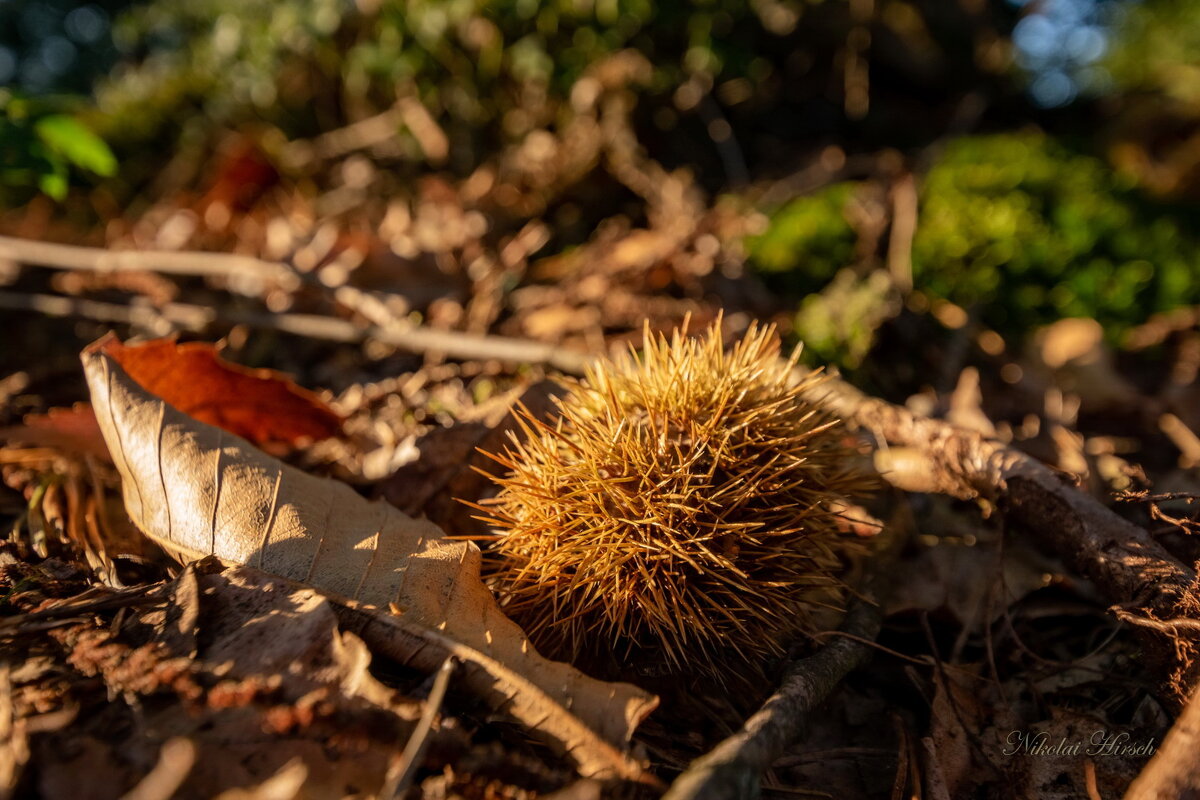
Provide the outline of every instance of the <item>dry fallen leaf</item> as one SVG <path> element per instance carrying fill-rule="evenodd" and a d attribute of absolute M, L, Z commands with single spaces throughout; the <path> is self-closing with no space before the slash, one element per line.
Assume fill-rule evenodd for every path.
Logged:
<path fill-rule="evenodd" d="M 52 408 L 45 414 L 30 414 L 24 418 L 23 425 L 0 429 L 0 441 L 8 441 L 41 447 L 49 447 L 64 451 L 69 455 L 92 456 L 104 462 L 110 462 L 108 450 L 89 403 L 76 403 L 70 408 Z"/>
<path fill-rule="evenodd" d="M 218 575 L 203 576 L 199 581 L 207 606 L 205 659 L 221 666 L 221 674 L 238 680 L 274 675 L 288 695 L 298 698 L 320 688 L 335 688 L 344 697 L 362 699 L 381 707 L 389 707 L 392 693 L 368 673 L 370 654 L 360 638 L 340 630 L 328 600 L 315 591 L 294 586 L 247 567 L 233 567 Z"/>
<path fill-rule="evenodd" d="M 258 450 L 244 440 L 188 416 L 138 384 L 114 356 L 111 338 L 87 348 L 82 357 L 98 420 L 121 474 L 127 509 L 142 531 L 185 562 L 209 555 L 311 585 L 327 594 L 384 609 L 394 604 L 403 614 L 399 621 L 377 612 L 375 630 L 390 629 L 414 640 L 417 652 L 431 644 L 491 675 L 494 687 L 488 698 L 571 755 L 584 776 L 643 779 L 642 769 L 620 751 L 642 719 L 657 705 L 657 699 L 634 686 L 595 681 L 567 665 L 541 658 L 517 625 L 504 616 L 479 577 L 480 553 L 472 543 L 446 541 L 442 531 L 427 521 L 415 521 L 387 504 L 368 502 L 344 484 L 303 473 Z"/>
<path fill-rule="evenodd" d="M 969 546 L 943 542 L 935 546 L 922 549 L 910 562 L 912 567 L 899 576 L 886 604 L 887 615 L 916 611 L 947 613 L 963 625 L 992 624 L 1023 598 L 1049 583 L 1054 564 L 1031 549 L 1013 547 L 1002 553 L 987 545 Z"/>
<path fill-rule="evenodd" d="M 931 710 L 930 734 L 922 742 L 926 756 L 927 791 L 930 797 L 956 798 L 970 796 L 979 785 L 994 777 L 991 764 L 986 760 L 981 748 L 979 731 L 990 715 L 998 712 L 987 707 L 979 692 L 978 679 L 973 680 L 964 675 L 934 673 L 934 680 L 936 689 Z M 994 743 L 988 741 L 986 746 L 991 747 Z"/>
<path fill-rule="evenodd" d="M 126 374 L 149 392 L 194 419 L 216 426 L 275 452 L 337 435 L 341 429 L 341 418 L 313 393 L 298 386 L 285 376 L 272 370 L 247 368 L 222 360 L 213 345 L 205 343 L 179 343 L 171 339 L 159 339 L 135 345 L 125 345 L 112 333 L 88 348 L 103 352 L 121 366 Z"/>
<path fill-rule="evenodd" d="M 94 345 L 112 356 L 136 382 L 189 416 L 227 430 L 265 448 L 280 451 L 340 434 L 342 419 L 321 399 L 281 374 L 267 369 L 253 370 L 222 360 L 213 345 L 202 343 L 180 344 L 171 339 L 160 339 L 128 346 L 111 334 Z M 112 459 L 90 403 L 77 403 L 70 408 L 52 408 L 45 414 L 28 414 L 21 425 L 0 429 L 0 440 L 58 449 L 70 456 L 91 456 L 107 463 Z"/>
<path fill-rule="evenodd" d="M 422 713 L 422 703 L 385 687 L 368 671 L 369 653 L 360 638 L 340 630 L 330 601 L 312 590 L 243 566 L 209 574 L 190 567 L 156 594 L 148 587 L 142 603 L 128 607 L 120 623 L 104 624 L 90 617 L 48 633 L 68 655 L 69 679 L 84 692 L 96 692 L 100 698 L 82 700 L 87 711 L 72 725 L 41 731 L 30 740 L 34 758 L 28 773 L 42 798 L 113 800 L 117 798 L 211 798 L 234 788 L 249 789 L 276 775 L 288 764 L 303 764 L 304 780 L 288 796 L 311 800 L 378 792 L 388 767 Z M 460 728 L 446 724 L 433 735 L 446 752 L 459 752 L 468 744 Z M 45 698 L 44 683 L 24 678 L 22 691 Z M 68 693 L 59 702 L 80 702 Z M 34 639 L 26 638 L 16 646 L 31 646 Z"/>
<path fill-rule="evenodd" d="M 488 527 L 477 519 L 478 512 L 462 503 L 457 498 L 481 499 L 495 494 L 497 487 L 485 474 L 494 469 L 495 463 L 486 453 L 500 452 L 508 442 L 509 433 L 518 431 L 518 417 L 507 411 L 513 407 L 510 399 L 496 419 L 461 422 L 447 428 L 435 428 L 416 440 L 415 445 L 422 457 L 404 465 L 382 483 L 381 493 L 391 504 L 411 515 L 420 515 L 460 535 L 487 534 Z M 532 416 L 543 417 L 554 410 L 553 399 L 565 391 L 551 380 L 542 380 L 528 387 L 521 394 L 518 401 Z"/>

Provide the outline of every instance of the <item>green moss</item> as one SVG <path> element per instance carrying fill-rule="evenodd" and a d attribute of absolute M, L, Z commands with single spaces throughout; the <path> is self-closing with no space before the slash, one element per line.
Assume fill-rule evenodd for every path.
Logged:
<path fill-rule="evenodd" d="M 766 232 L 747 242 L 750 262 L 762 273 L 788 276 L 793 289 L 810 290 L 820 288 L 852 259 L 856 237 L 844 214 L 844 209 L 855 188 L 853 184 L 846 183 L 836 185 L 818 194 L 795 199 L 775 213 Z"/>
<path fill-rule="evenodd" d="M 805 353 L 819 362 L 835 363 L 850 370 L 859 367 L 871 349 L 879 326 L 898 312 L 899 302 L 889 277 L 885 271 L 876 271 L 861 280 L 849 268 L 840 272 L 821 293 L 805 296 L 794 322 L 796 336 L 805 343 Z"/>
<path fill-rule="evenodd" d="M 1114 336 L 1154 312 L 1200 301 L 1194 266 L 1200 259 L 1194 212 L 1148 201 L 1099 159 L 1073 151 L 1040 132 L 956 139 L 925 179 L 921 192 L 920 219 L 912 249 L 915 287 L 973 309 L 987 325 L 1016 334 L 1063 316 L 1090 316 L 1101 322 Z"/>
<path fill-rule="evenodd" d="M 958 138 L 952 142 L 921 183 L 919 219 L 912 250 L 914 289 L 968 308 L 983 324 L 1018 338 L 1034 328 L 1067 315 L 1097 318 L 1113 339 L 1154 312 L 1200 303 L 1200 230 L 1195 209 L 1154 202 L 1142 195 L 1100 159 L 1077 152 L 1040 132 Z M 803 295 L 820 289 L 854 257 L 855 233 L 843 211 L 854 184 L 841 184 L 788 204 L 774 215 L 767 232 L 750 242 L 751 263 L 772 283 Z M 861 359 L 865 331 L 878 324 L 877 314 L 858 328 L 847 325 L 845 308 L 820 310 L 818 304 L 847 301 L 844 290 L 805 298 L 796 328 L 816 337 L 818 350 L 848 365 Z M 865 282 L 858 294 L 868 298 Z"/>

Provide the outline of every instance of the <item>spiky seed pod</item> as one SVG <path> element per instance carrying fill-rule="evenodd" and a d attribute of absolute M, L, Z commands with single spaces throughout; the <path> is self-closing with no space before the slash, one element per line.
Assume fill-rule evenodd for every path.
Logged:
<path fill-rule="evenodd" d="M 821 378 L 791 379 L 795 359 L 782 361 L 774 329 L 755 326 L 727 353 L 718 322 L 702 338 L 646 336 L 642 354 L 596 364 L 581 381 L 568 381 L 554 425 L 521 416 L 523 432 L 496 460 L 510 471 L 496 479 L 502 490 L 487 508 L 500 532 L 492 547 L 499 556 L 496 578 L 508 612 L 520 621 L 540 648 L 563 657 L 637 651 L 702 671 L 732 652 L 750 663 L 780 652 L 787 641 L 814 628 L 822 610 L 840 603 L 846 552 L 857 545 L 839 529 L 837 507 L 846 496 L 866 488 L 839 423 L 804 397 Z"/>

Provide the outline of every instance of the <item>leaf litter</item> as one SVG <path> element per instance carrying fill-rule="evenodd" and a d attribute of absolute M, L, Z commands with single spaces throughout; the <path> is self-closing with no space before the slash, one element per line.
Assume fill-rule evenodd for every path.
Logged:
<path fill-rule="evenodd" d="M 408 560 L 413 580 L 420 579 L 423 561 L 438 602 L 429 604 L 431 625 L 406 625 L 423 607 L 416 602 L 400 617 L 378 612 L 398 598 L 364 606 L 331 592 L 322 611 L 307 604 L 313 588 L 255 570 L 253 555 L 261 552 L 271 502 L 258 503 L 269 511 L 247 516 L 257 536 L 248 567 L 210 561 L 195 577 L 200 604 L 227 593 L 246 604 L 253 635 L 217 625 L 212 636 L 186 622 L 185 602 L 172 600 L 172 623 L 165 620 L 167 606 L 104 607 L 85 621 L 76 615 L 46 620 L 14 639 L 24 647 L 49 640 L 54 649 L 36 654 L 12 681 L 23 733 L 5 741 L 5 757 L 24 788 L 48 770 L 117 775 L 121 788 L 186 794 L 218 748 L 246 740 L 267 754 L 229 767 L 228 786 L 196 790 L 245 796 L 303 796 L 307 786 L 323 797 L 361 789 L 330 731 L 343 725 L 388 743 L 378 761 L 367 747 L 370 779 L 382 782 L 402 751 L 430 687 L 428 678 L 462 642 L 436 629 L 448 590 L 476 566 L 435 546 Z M 1010 784 L 1021 796 L 1041 796 L 1058 786 L 1064 796 L 1084 796 L 1092 780 L 1108 795 L 1139 762 L 1081 764 L 1060 758 L 1039 766 L 998 760 L 993 748 L 1013 726 L 1076 735 L 1088 724 L 1128 725 L 1150 737 L 1168 724 L 1162 709 L 1128 682 L 1137 669 L 1126 640 L 1112 638 L 1088 586 L 1072 581 L 1057 563 L 1007 539 L 1004 552 L 991 549 L 990 526 L 972 526 L 948 500 L 914 497 L 921 525 L 909 520 L 916 546 L 889 608 L 891 622 L 880 644 L 901 654 L 931 651 L 917 665 L 881 650 L 869 677 L 853 677 L 806 736 L 765 780 L 764 788 L 825 784 L 848 797 L 886 794 L 885 782 L 902 777 L 929 797 Z M 537 692 L 516 679 L 526 677 L 466 646 L 453 683 L 473 700 L 450 696 L 433 727 L 417 792 L 424 796 L 531 796 L 571 784 L 573 768 L 499 731 L 521 729 L 501 722 L 514 717 L 505 693 Z M 495 415 L 475 422 L 464 420 L 414 439 L 424 455 L 383 486 L 407 506 L 457 530 L 435 510 L 449 488 L 468 480 L 470 450 L 505 426 Z M 730 708 L 672 729 L 680 708 L 667 706 L 633 740 L 663 764 L 681 767 L 721 736 Z M 340 645 L 308 648 L 309 630 L 280 651 L 313 663 L 290 672 L 284 661 L 245 661 L 269 619 L 296 617 L 300 608 L 320 630 L 331 612 Z M 193 715 L 198 702 L 232 717 L 203 729 L 220 740 L 209 746 L 197 732 L 162 710 L 163 732 L 136 726 L 108 707 L 110 694 L 129 716 L 175 703 Z M 350 668 L 363 653 L 374 654 L 373 675 L 399 688 L 386 735 L 376 732 L 380 709 L 330 676 L 373 674 Z M 129 424 L 143 433 L 121 447 L 155 448 L 144 432 L 164 421 L 192 440 L 205 426 L 172 417 L 146 391 L 121 385 L 133 417 L 158 407 L 153 425 Z M 223 452 L 261 477 L 283 475 L 281 463 L 224 435 Z M 207 645 L 232 635 L 235 647 L 215 650 L 222 663 L 204 664 L 197 688 L 172 674 L 179 658 L 205 661 Z M 164 491 L 164 469 L 153 463 L 140 474 L 141 503 Z M 371 710 L 364 718 L 331 716 L 330 693 Z M 105 732 L 109 726 L 145 739 L 125 756 Z M 1080 717 L 1067 713 L 1108 692 L 1114 701 Z M 294 601 L 285 609 L 250 598 L 281 592 Z M 83 717 L 72 698 L 91 690 L 93 715 Z M 117 642 L 79 630 L 85 623 L 130 640 Z M 143 513 L 150 533 L 161 523 L 161 508 Z M 285 683 L 318 687 L 299 697 L 285 694 Z M 69 644 L 68 681 L 54 667 Z M 161 655 L 143 649 L 146 642 L 169 642 Z M 269 732 L 260 739 L 238 733 L 255 725 Z M 608 714 L 626 732 L 632 716 Z M 944 687 L 965 681 L 967 697 Z M 238 656 L 252 677 L 239 679 Z M 33 748 L 22 758 L 20 737 Z M 273 751 L 268 739 L 286 739 Z"/>
<path fill-rule="evenodd" d="M 230 204 L 229 165 L 254 159 L 251 132 L 230 132 L 216 164 L 199 160 L 129 219 L 108 214 L 104 238 L 115 250 L 188 249 L 252 253 L 320 278 L 337 302 L 309 290 L 287 292 L 249 275 L 181 279 L 140 272 L 55 274 L 50 286 L 71 298 L 127 296 L 161 311 L 181 292 L 220 316 L 233 293 L 264 305 L 379 324 L 353 297 L 379 291 L 392 316 L 417 312 L 435 330 L 533 336 L 555 345 L 596 350 L 636 337 L 646 317 L 660 330 L 723 306 L 735 316 L 790 316 L 795 308 L 771 296 L 746 268 L 740 240 L 766 220 L 718 201 L 710 208 L 685 170 L 666 171 L 640 147 L 626 86 L 647 68 L 637 55 L 616 53 L 578 83 L 566 125 L 553 125 L 548 116 L 463 180 L 376 169 L 377 187 L 352 192 L 349 212 L 342 187 L 322 195 L 279 173 L 252 182 L 249 205 Z M 840 797 L 933 797 L 940 754 L 922 743 L 964 717 L 968 737 L 982 738 L 968 701 L 945 686 L 962 678 L 985 711 L 1032 728 L 1082 707 L 1107 724 L 1161 732 L 1168 722 L 1127 630 L 1115 633 L 1103 601 L 1086 581 L 1030 555 L 1030 538 L 1005 536 L 1004 550 L 966 556 L 973 537 L 990 546 L 974 508 L 913 494 L 901 501 L 912 546 L 897 571 L 903 608 L 892 608 L 873 664 L 850 679 L 763 783 L 767 798 L 809 791 Z M 1119 361 L 1092 358 L 1095 325 L 1064 324 L 1031 355 L 995 347 L 996 334 L 896 303 L 885 315 L 859 377 L 890 398 L 938 415 L 948 394 L 955 415 L 1066 471 L 1090 474 L 1085 487 L 1104 500 L 1108 489 L 1146 486 L 1143 464 L 1159 491 L 1199 492 L 1194 469 L 1160 461 L 1163 453 L 1191 463 L 1185 431 L 1109 407 L 1093 413 L 1094 400 L 1168 409 L 1191 430 L 1197 430 L 1194 315 L 1182 324 L 1150 320 L 1154 341 L 1124 348 Z M 436 354 L 406 355 L 376 340 L 359 347 L 323 345 L 312 338 L 211 320 L 193 331 L 211 337 L 228 334 L 236 358 L 292 370 L 311 385 L 338 386 L 350 442 L 330 438 L 289 458 L 363 484 L 443 455 L 414 493 L 402 473 L 385 489 L 456 533 L 462 532 L 436 516 L 481 430 L 460 424 L 475 388 L 513 378 L 488 360 L 449 364 Z M 108 607 L 88 618 L 46 617 L 17 644 L 52 648 L 0 674 L 0 788 L 53 767 L 72 742 L 67 726 L 107 745 L 113 731 L 54 703 L 63 676 L 75 676 L 49 632 L 138 618 L 146 611 L 122 596 L 88 598 L 97 581 L 68 565 L 87 565 L 70 539 L 73 493 L 65 490 L 64 462 L 80 455 L 69 441 L 2 468 L 13 493 L 0 494 L 0 506 L 21 528 L 3 553 L 5 617 L 81 595 Z M 558 789 L 579 797 L 567 768 L 548 774 L 544 752 L 528 749 L 524 734 L 476 708 L 456 707 L 453 689 L 448 704 L 474 737 L 467 752 L 430 757 L 422 790 L 427 797 L 514 797 Z M 11 427 L 15 413 L 80 399 L 75 346 L 101 335 L 108 327 L 89 320 L 69 325 L 27 315 L 28 350 L 5 363 L 20 371 L 0 380 L 0 419 Z M 144 797 L 170 795 L 170 783 L 204 763 L 177 738 L 155 741 L 127 771 Z M 731 731 L 728 719 L 665 717 L 668 701 L 634 737 L 657 725 L 674 744 L 655 763 L 681 766 Z M 112 527 L 127 526 L 134 537 L 109 552 L 124 583 L 138 586 L 157 577 L 166 560 L 152 547 L 130 559 L 134 542 L 147 543 L 124 514 L 115 469 L 102 482 Z M 1055 783 L 1031 783 L 1001 772 L 975 787 L 984 796 L 1037 796 L 1056 787 L 1069 796 L 1089 796 L 1087 767 L 1074 760 L 1046 759 Z M 294 797 L 324 754 L 307 753 L 219 797 Z M 11 226 L 31 238 L 98 241 L 35 208 Z M 444 662 L 436 655 L 414 676 L 376 652 L 376 674 L 412 697 L 425 697 L 424 676 Z M 108 692 L 103 676 L 81 681 L 92 712 L 132 698 Z M 100 790 L 112 753 L 81 742 L 72 757 L 91 747 L 97 780 L 76 781 L 77 789 Z M 1166 523 L 1155 533 L 1195 561 L 1196 539 Z M 159 336 L 171 328 L 166 319 L 148 313 L 122 329 Z M 322 180 L 364 159 L 353 152 L 321 161 Z M 24 269 L 17 287 L 41 291 L 38 270 Z M 861 247 L 860 275 L 876 267 L 876 247 Z M 549 234 L 562 239 L 548 258 L 535 259 Z M 1048 581 L 1019 566 L 1010 576 L 1009 559 L 1043 568 Z M 22 699 L 14 706 L 4 688 L 16 682 Z M 1134 396 L 1111 396 L 1131 378 Z M 345 631 L 354 614 L 335 605 Z M 600 195 L 636 194 L 619 205 Z M 1103 798 L 1120 792 L 1097 779 Z M 931 567 L 947 587 L 931 585 Z M 37 744 L 52 734 L 58 749 Z M 193 208 L 189 192 L 207 194 Z M 697 688 L 680 681 L 680 695 Z"/>
<path fill-rule="evenodd" d="M 134 522 L 169 551 L 202 556 L 192 540 L 178 540 L 180 520 L 211 520 L 209 549 L 284 574 L 280 577 L 210 558 L 183 570 L 153 611 L 136 610 L 142 601 L 122 607 L 105 626 L 93 612 L 111 611 L 112 598 L 65 608 L 62 613 L 26 606 L 2 634 L 22 643 L 40 635 L 66 650 L 76 681 L 98 683 L 139 718 L 149 696 L 165 706 L 150 730 L 140 718 L 123 745 L 96 734 L 60 754 L 56 742 L 41 737 L 32 761 L 48 759 L 55 769 L 23 776 L 16 765 L 9 786 L 35 784 L 46 797 L 66 792 L 53 776 L 80 776 L 103 762 L 122 766 L 110 780 L 96 785 L 96 796 L 118 796 L 136 777 L 148 787 L 174 785 L 164 796 L 202 796 L 270 781 L 288 785 L 296 764 L 303 764 L 305 797 L 343 796 L 368 791 L 386 776 L 420 712 L 420 701 L 399 701 L 367 671 L 372 654 L 360 638 L 337 626 L 356 627 L 400 670 L 452 655 L 461 662 L 462 683 L 507 717 L 523 721 L 573 761 L 581 773 L 654 782 L 623 750 L 636 724 L 654 707 L 654 698 L 631 686 L 600 683 L 536 655 L 516 626 L 503 617 L 479 577 L 478 551 L 470 543 L 441 541 L 442 532 L 379 503 L 370 503 L 342 484 L 302 474 L 231 434 L 182 414 L 129 378 L 118 358 L 138 349 L 169 359 L 178 349 L 172 342 L 125 348 L 109 339 L 88 353 L 107 376 L 119 375 L 123 426 L 113 426 L 112 382 L 94 397 Z M 528 768 L 496 748 L 472 754 L 465 733 L 440 718 L 426 760 L 466 753 L 469 772 L 457 776 L 448 764 L 441 779 L 445 789 L 465 780 L 469 785 L 496 763 L 508 763 L 497 786 L 560 784 L 559 771 L 527 758 Z M 149 492 L 182 485 L 189 500 L 214 500 L 231 486 L 236 499 L 245 500 L 246 478 L 267 474 L 301 481 L 295 493 L 276 493 L 266 516 L 245 513 L 246 505 L 179 506 L 174 494 L 153 513 Z M 275 559 L 281 542 L 263 537 L 263 520 L 283 520 L 337 557 L 318 564 Z M 179 438 L 149 459 L 138 448 L 163 444 L 137 435 L 146 406 L 153 406 Z M 177 456 L 213 436 L 221 445 L 212 452 L 230 472 L 190 473 Z M 316 512 L 346 536 L 360 536 L 334 548 L 327 529 L 301 527 Z M 352 769 L 339 752 L 319 754 L 314 743 L 347 740 L 357 754 Z M 231 424 L 244 430 L 269 405 L 242 402 L 250 410 Z M 105 725 L 127 724 L 116 707 L 103 711 Z M 233 742 L 249 754 L 233 761 L 219 750 Z M 314 577 L 331 596 L 286 579 Z M 242 552 L 250 534 L 259 546 L 257 559 Z M 355 545 L 374 547 L 388 548 L 355 558 Z M 63 689 L 60 705 L 71 706 L 71 683 Z M 75 725 L 62 733 L 69 741 L 80 737 Z M 238 735 L 240 729 L 265 731 L 261 737 Z M 216 775 L 203 773 L 205 765 L 222 763 Z M 211 348 L 205 347 L 204 368 L 212 367 Z M 71 441 L 54 442 L 70 457 Z M 186 384 L 187 366 L 174 379 Z"/>
<path fill-rule="evenodd" d="M 298 471 L 219 429 L 187 416 L 145 390 L 100 346 L 84 352 L 84 365 L 102 429 L 122 473 L 126 505 L 139 528 L 165 548 L 189 560 L 210 555 L 306 583 L 332 595 L 383 610 L 397 606 L 406 624 L 424 626 L 426 639 L 446 639 L 468 649 L 472 663 L 493 665 L 521 678 L 528 690 L 506 699 L 513 713 L 548 736 L 579 761 L 584 775 L 638 777 L 639 769 L 612 750 L 625 742 L 657 701 L 631 684 L 605 684 L 589 678 L 568 665 L 542 659 L 517 626 L 506 618 L 481 580 L 479 549 L 468 542 L 450 542 L 432 522 L 414 520 L 387 504 L 367 502 L 346 485 Z"/>

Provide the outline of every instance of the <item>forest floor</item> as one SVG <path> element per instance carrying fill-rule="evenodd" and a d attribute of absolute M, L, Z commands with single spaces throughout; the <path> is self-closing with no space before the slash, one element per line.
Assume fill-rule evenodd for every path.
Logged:
<path fill-rule="evenodd" d="M 595 714 L 583 758 L 564 757 L 558 728 L 547 734 L 488 697 L 486 669 L 396 650 L 347 611 L 255 570 L 210 563 L 182 572 L 165 551 L 140 534 L 155 512 L 127 507 L 118 465 L 81 403 L 100 404 L 79 354 L 113 330 L 123 340 L 221 341 L 226 361 L 280 371 L 314 397 L 296 424 L 318 424 L 322 406 L 339 419 L 335 437 L 292 431 L 247 436 L 302 471 L 339 481 L 459 537 L 487 531 L 456 498 L 478 501 L 495 489 L 471 468 L 489 464 L 475 449 L 502 449 L 517 400 L 550 418 L 547 377 L 578 372 L 587 358 L 641 343 L 642 330 L 703 329 L 719 319 L 731 341 L 757 319 L 787 325 L 794 307 L 744 268 L 743 237 L 762 228 L 759 215 L 728 201 L 709 202 L 685 172 L 664 170 L 623 134 L 620 104 L 601 99 L 571 132 L 532 138 L 462 181 L 431 176 L 402 198 L 373 196 L 371 161 L 344 153 L 323 167 L 342 178 L 315 198 L 266 167 L 247 143 L 231 139 L 194 195 L 174 194 L 100 228 L 81 229 L 37 203 L 3 219 L 0 303 L 6 328 L 0 362 L 0 515 L 8 538 L 0 546 L 0 797 L 88 798 L 405 796 L 474 798 L 652 796 L 738 729 L 801 660 L 763 663 L 766 683 L 732 693 L 700 675 L 652 675 Z M 878 567 L 878 634 L 851 657 L 864 662 L 789 721 L 791 741 L 764 764 L 763 797 L 1119 797 L 1148 765 L 1190 694 L 1196 629 L 1189 575 L 1198 555 L 1191 501 L 1200 494 L 1200 338 L 1188 313 L 1148 320 L 1118 349 L 1093 320 L 1063 320 L 1016 343 L 982 327 L 964 310 L 904 290 L 902 271 L 875 262 L 894 301 L 862 366 L 846 378 L 890 406 L 840 405 L 869 449 L 917 458 L 927 480 L 881 490 L 865 504 L 898 545 Z M 263 428 L 286 417 L 252 390 L 229 390 L 225 367 L 177 364 L 169 386 L 141 386 L 176 407 L 224 404 Z M 659 706 L 638 725 L 652 694 Z"/>

